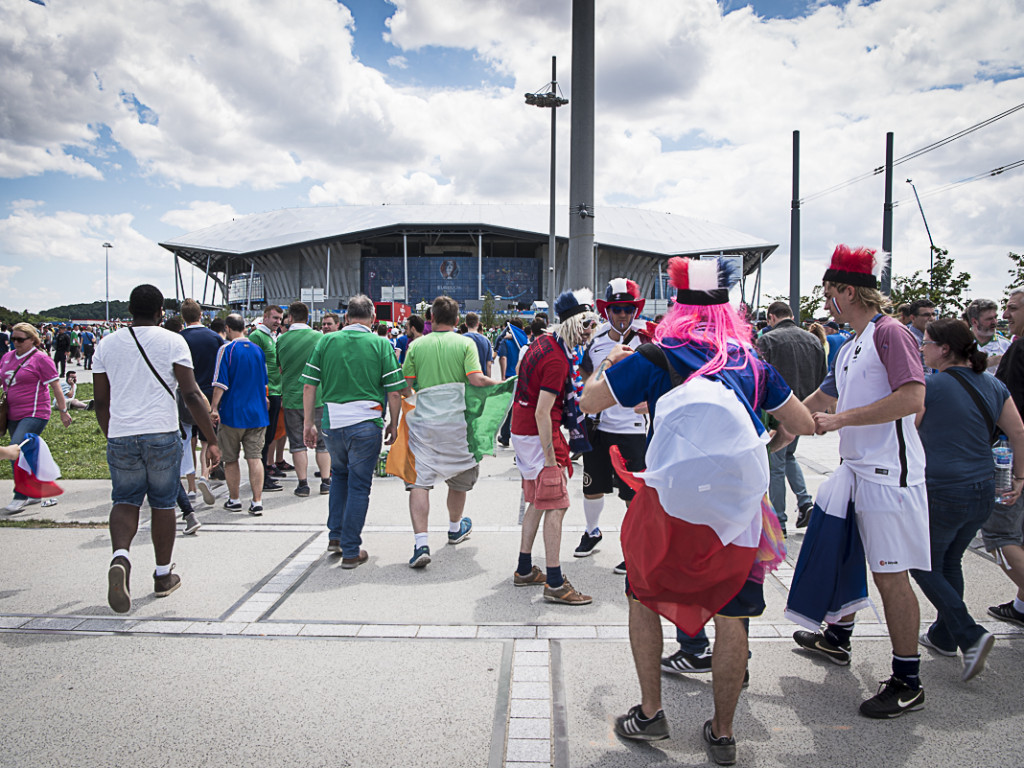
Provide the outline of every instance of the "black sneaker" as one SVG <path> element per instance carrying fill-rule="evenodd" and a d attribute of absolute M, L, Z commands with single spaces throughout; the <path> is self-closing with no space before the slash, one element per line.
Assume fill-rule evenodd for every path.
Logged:
<path fill-rule="evenodd" d="M 626 563 L 627 562 L 623 561 L 613 568 L 613 572 L 620 575 L 627 575 L 627 570 Z"/>
<path fill-rule="evenodd" d="M 295 487 L 294 494 L 298 497 L 308 497 L 311 491 L 309 485 L 304 483 Z"/>
<path fill-rule="evenodd" d="M 799 507 L 798 516 L 795 526 L 797 529 L 807 527 L 813 507 L 813 503 L 809 502 Z"/>
<path fill-rule="evenodd" d="M 242 505 L 240 501 L 234 501 L 230 499 L 224 503 L 223 508 L 229 511 L 242 511 Z"/>
<path fill-rule="evenodd" d="M 640 741 L 655 741 L 669 738 L 669 731 L 664 713 L 661 709 L 649 720 L 643 719 L 641 705 L 636 705 L 629 710 L 627 714 L 616 718 L 614 729 L 617 734 L 624 738 Z"/>
<path fill-rule="evenodd" d="M 275 467 L 282 472 L 286 472 L 293 471 L 296 467 L 283 460 L 275 463 Z"/>
<path fill-rule="evenodd" d="M 712 653 L 708 651 L 701 655 L 694 655 L 683 650 L 679 650 L 670 656 L 661 659 L 661 668 L 663 672 L 678 674 L 699 673 L 709 673 L 712 669 Z"/>
<path fill-rule="evenodd" d="M 331 486 L 329 477 L 326 482 L 322 481 L 320 484 L 320 489 L 319 491 L 320 495 L 329 495 Z"/>
<path fill-rule="evenodd" d="M 1024 614 L 1015 609 L 1013 601 L 1011 601 L 1001 605 L 989 607 L 987 611 L 989 615 L 1000 620 L 1014 624 L 1024 628 Z"/>
<path fill-rule="evenodd" d="M 123 555 L 112 559 L 108 572 L 108 603 L 115 612 L 123 614 L 129 612 L 131 607 L 130 588 L 129 589 L 131 567 L 130 563 Z"/>
<path fill-rule="evenodd" d="M 262 489 L 265 492 L 269 492 L 282 491 L 283 487 L 271 478 L 265 478 Z"/>
<path fill-rule="evenodd" d="M 833 645 L 821 632 L 814 633 L 805 631 L 796 631 L 793 636 L 796 643 L 805 649 L 820 653 L 835 664 L 844 666 L 849 665 L 851 657 L 851 645 L 848 643 L 842 646 Z"/>
<path fill-rule="evenodd" d="M 282 478 L 286 476 L 286 473 L 273 465 L 269 465 L 265 467 L 265 477 Z"/>
<path fill-rule="evenodd" d="M 594 536 L 586 532 L 583 533 L 580 543 L 574 552 L 574 557 L 580 558 L 589 556 L 594 553 L 596 545 L 602 540 L 603 536 L 599 529 Z"/>
<path fill-rule="evenodd" d="M 712 721 L 708 720 L 704 725 L 702 735 L 711 757 L 714 762 L 718 765 L 734 765 L 736 762 L 736 743 L 734 737 L 714 737 L 712 730 Z"/>
<path fill-rule="evenodd" d="M 901 680 L 893 675 L 889 680 L 880 682 L 878 693 L 873 697 L 863 702 L 860 707 L 860 712 L 863 716 L 876 719 L 890 719 L 898 717 L 908 712 L 923 709 L 925 697 L 923 688 L 913 689 Z"/>
<path fill-rule="evenodd" d="M 248 511 L 249 515 L 254 516 L 262 516 L 263 512 L 263 508 L 262 504 L 251 502 L 249 506 Z"/>

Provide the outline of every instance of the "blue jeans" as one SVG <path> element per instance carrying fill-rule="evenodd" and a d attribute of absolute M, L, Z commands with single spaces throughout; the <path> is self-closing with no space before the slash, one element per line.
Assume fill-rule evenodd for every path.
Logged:
<path fill-rule="evenodd" d="M 785 512 L 786 500 L 786 481 L 797 497 L 797 508 L 812 501 L 812 497 L 807 491 L 804 477 L 800 466 L 795 457 L 795 453 L 799 438 L 795 438 L 786 448 L 769 455 L 770 482 L 769 487 L 769 499 L 781 524 L 784 528 L 788 519 Z"/>
<path fill-rule="evenodd" d="M 182 458 L 182 445 L 180 435 L 176 432 L 156 433 L 107 438 L 107 460 L 110 471 L 112 488 L 111 497 L 114 504 L 125 504 L 139 508 L 146 497 L 152 509 L 174 509 L 179 492 L 182 488 L 179 477 Z"/>
<path fill-rule="evenodd" d="M 48 419 L 33 417 L 25 417 L 18 420 L 8 420 L 8 429 L 11 444 L 17 444 L 21 443 L 27 433 L 32 433 L 41 435 L 48 423 Z M 23 500 L 29 498 L 24 494 L 15 491 L 14 498 Z M 15 462 L 12 461 L 12 474 Z"/>
<path fill-rule="evenodd" d="M 972 485 L 952 488 L 928 489 L 929 525 L 931 548 L 931 571 L 911 570 L 911 574 L 925 595 L 938 611 L 938 617 L 928 630 L 929 639 L 938 647 L 949 651 L 968 650 L 986 631 L 971 617 L 963 600 L 964 584 L 962 557 L 976 534 L 991 512 L 994 494 L 994 480 L 990 479 Z"/>
<path fill-rule="evenodd" d="M 331 540 L 340 541 L 343 557 L 354 558 L 360 556 L 361 536 L 367 512 L 373 473 L 382 448 L 382 429 L 372 421 L 365 421 L 350 426 L 324 430 L 324 439 L 331 457 L 331 480 L 329 502 L 328 526 Z"/>

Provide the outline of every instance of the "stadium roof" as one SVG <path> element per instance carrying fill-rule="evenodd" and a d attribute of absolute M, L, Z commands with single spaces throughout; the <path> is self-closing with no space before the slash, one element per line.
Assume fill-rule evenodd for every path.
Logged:
<path fill-rule="evenodd" d="M 243 216 L 159 244 L 200 266 L 205 266 L 207 257 L 249 256 L 324 241 L 354 241 L 390 233 L 465 232 L 503 233 L 511 235 L 532 235 L 539 239 L 547 238 L 550 208 L 546 205 L 483 204 L 461 205 L 391 205 L 385 204 L 287 209 Z M 596 245 L 660 256 L 715 254 L 721 252 L 744 255 L 744 272 L 749 272 L 779 246 L 719 224 L 674 214 L 638 209 L 601 206 L 597 207 L 594 225 Z M 568 238 L 568 220 L 565 207 L 560 205 L 556 228 L 557 237 L 564 240 Z"/>

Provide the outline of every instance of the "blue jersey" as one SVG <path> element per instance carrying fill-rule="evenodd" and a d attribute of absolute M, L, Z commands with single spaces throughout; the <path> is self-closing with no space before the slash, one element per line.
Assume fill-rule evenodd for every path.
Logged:
<path fill-rule="evenodd" d="M 670 373 L 641 355 L 635 352 L 606 370 L 605 375 L 612 394 L 620 405 L 632 408 L 646 401 L 650 414 L 650 430 L 653 431 L 657 401 L 673 387 Z M 793 393 L 777 370 L 768 363 L 759 360 L 754 368 L 745 362 L 738 346 L 730 349 L 730 365 L 744 365 L 740 369 L 724 371 L 716 375 L 731 389 L 741 391 L 751 408 L 772 411 L 782 406 Z M 698 344 L 690 344 L 677 350 L 670 347 L 681 343 L 676 340 L 665 338 L 663 349 L 670 363 L 685 380 L 715 355 L 709 346 Z"/>
<path fill-rule="evenodd" d="M 213 387 L 225 390 L 218 408 L 221 422 L 229 427 L 244 428 L 266 427 L 270 424 L 266 401 L 268 380 L 265 358 L 262 349 L 256 344 L 244 338 L 239 338 L 219 348 Z"/>

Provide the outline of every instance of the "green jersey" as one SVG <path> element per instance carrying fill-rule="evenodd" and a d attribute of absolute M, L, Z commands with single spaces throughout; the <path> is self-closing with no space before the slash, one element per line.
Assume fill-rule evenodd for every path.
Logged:
<path fill-rule="evenodd" d="M 403 368 L 404 376 L 417 391 L 442 384 L 453 383 L 465 383 L 467 376 L 475 372 L 482 372 L 476 346 L 473 341 L 451 331 L 435 331 L 417 339 L 409 346 Z"/>
<path fill-rule="evenodd" d="M 268 394 L 280 396 L 282 392 L 281 372 L 278 366 L 275 341 L 264 325 L 260 324 L 249 334 L 249 339 L 263 350 L 266 361 L 268 376 Z"/>
<path fill-rule="evenodd" d="M 360 324 L 352 324 L 337 332 L 323 335 L 317 343 L 300 378 L 301 382 L 317 386 L 324 405 L 322 426 L 326 429 L 340 428 L 371 420 L 383 428 L 383 409 L 388 393 L 401 391 L 406 386 L 393 348 L 387 340 L 371 332 L 369 328 Z"/>
<path fill-rule="evenodd" d="M 306 382 L 300 379 L 311 354 L 323 335 L 305 324 L 293 324 L 289 331 L 278 338 L 276 345 L 277 362 L 281 373 L 282 408 L 301 410 L 303 406 L 303 389 Z M 323 404 L 322 391 L 318 388 L 316 394 L 315 407 L 319 408 Z"/>

